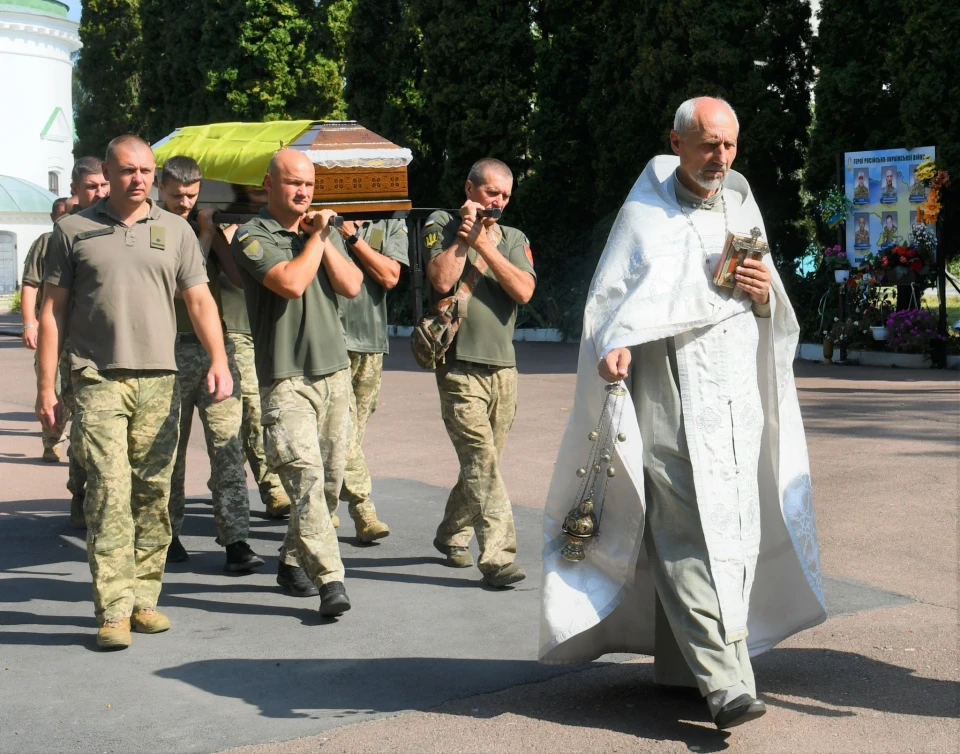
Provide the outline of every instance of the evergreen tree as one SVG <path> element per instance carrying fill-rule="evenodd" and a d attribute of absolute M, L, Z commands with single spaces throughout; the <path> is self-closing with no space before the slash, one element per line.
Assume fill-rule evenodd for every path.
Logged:
<path fill-rule="evenodd" d="M 397 144 L 412 149 L 414 159 L 408 169 L 411 196 L 416 207 L 438 206 L 439 201 L 437 176 L 442 168 L 433 149 L 434 144 L 423 115 L 423 100 L 420 88 L 423 71 L 419 30 L 414 23 L 410 0 L 355 0 L 346 35 L 345 86 L 344 96 L 348 106 L 348 116 Z"/>
<path fill-rule="evenodd" d="M 102 156 L 109 141 L 116 136 L 127 133 L 141 134 L 142 130 L 140 111 L 140 67 L 142 56 L 142 42 L 138 0 L 85 0 L 82 7 L 79 33 L 83 46 L 76 63 L 79 96 L 75 102 L 75 123 L 78 139 L 75 149 L 77 155 L 91 154 Z"/>
<path fill-rule="evenodd" d="M 868 0 L 854 5 L 841 0 L 823 0 L 820 6 L 818 36 L 814 44 L 814 63 L 819 70 L 814 92 L 815 116 L 805 170 L 805 186 L 815 198 L 837 183 L 836 156 L 844 152 L 896 147 L 902 145 L 902 130 L 898 116 L 898 100 L 892 86 L 891 58 L 887 53 L 892 42 L 904 32 L 901 26 L 903 17 L 896 5 L 878 0 Z M 935 99 L 931 104 L 937 108 L 940 104 Z"/>
<path fill-rule="evenodd" d="M 204 107 L 192 108 L 204 122 L 241 120 L 250 121 L 267 121 L 291 118 L 318 119 L 343 117 L 342 83 L 338 62 L 329 56 L 335 49 L 329 24 L 328 7 L 305 0 L 203 0 L 200 4 L 204 19 L 199 50 L 199 68 L 206 75 Z"/>
<path fill-rule="evenodd" d="M 443 171 L 435 177 L 439 184 L 439 197 L 448 205 L 458 206 L 463 200 L 463 184 L 471 164 L 480 157 L 491 156 L 505 161 L 522 180 L 527 168 L 526 132 L 533 100 L 533 50 L 531 9 L 528 4 L 511 0 L 417 0 L 414 5 L 414 19 L 422 31 L 423 79 L 421 85 L 425 116 L 432 133 L 432 150 L 442 156 Z"/>

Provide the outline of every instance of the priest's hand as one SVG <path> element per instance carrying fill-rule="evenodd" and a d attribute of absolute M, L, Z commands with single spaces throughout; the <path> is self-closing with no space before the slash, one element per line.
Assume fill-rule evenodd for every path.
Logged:
<path fill-rule="evenodd" d="M 741 266 L 737 266 L 735 277 L 738 285 L 751 299 L 754 303 L 763 305 L 768 303 L 771 277 L 769 270 L 761 260 L 745 258 Z"/>
<path fill-rule="evenodd" d="M 600 375 L 605 381 L 613 383 L 626 378 L 628 373 L 628 369 L 631 359 L 631 354 L 628 348 L 616 348 L 609 353 L 599 362 L 598 369 Z"/>

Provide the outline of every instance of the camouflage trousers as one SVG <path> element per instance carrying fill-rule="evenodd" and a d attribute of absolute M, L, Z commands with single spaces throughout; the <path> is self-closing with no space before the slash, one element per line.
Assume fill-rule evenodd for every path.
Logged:
<path fill-rule="evenodd" d="M 67 425 L 70 417 L 65 404 L 64 407 L 62 425 L 50 429 L 42 428 L 42 443 L 44 450 L 55 448 L 65 442 L 68 436 Z M 69 370 L 64 363 L 70 361 L 68 356 L 64 351 L 61 355 L 55 380 L 55 393 L 62 398 L 63 392 L 62 381 L 65 375 L 69 384 Z M 35 375 L 39 374 L 38 352 L 35 352 L 34 364 L 35 368 Z"/>
<path fill-rule="evenodd" d="M 242 407 L 241 439 L 245 456 L 258 486 L 261 498 L 264 502 L 283 490 L 279 477 L 269 470 L 265 454 L 261 424 L 261 403 L 258 380 L 255 367 L 255 354 L 252 336 L 244 333 L 226 333 L 225 341 L 232 343 L 235 349 L 235 361 L 239 372 Z"/>
<path fill-rule="evenodd" d="M 93 598 L 97 620 L 129 617 L 134 610 L 157 606 L 171 532 L 167 506 L 171 477 L 178 440 L 180 403 L 175 373 L 155 371 L 107 370 L 100 372 L 88 367 L 72 372 L 76 408 L 74 432 L 79 441 L 74 447 L 88 475 L 83 509 L 87 524 L 87 549 L 93 584 Z"/>
<path fill-rule="evenodd" d="M 206 379 L 211 364 L 209 356 L 196 337 L 191 335 L 178 335 L 175 349 L 181 405 L 179 442 L 171 484 L 169 511 L 173 537 L 180 537 L 185 511 L 185 481 L 187 449 L 192 427 L 194 408 L 198 411 L 203 428 L 211 472 L 208 486 L 212 492 L 213 514 L 218 530 L 217 544 L 224 546 L 248 539 L 250 512 L 240 435 L 241 419 L 240 378 L 234 361 L 232 344 L 225 342 L 230 371 L 234 381 L 234 393 L 221 403 L 213 403 L 212 396 L 207 390 Z"/>
<path fill-rule="evenodd" d="M 362 449 L 362 444 L 367 422 L 377 408 L 382 375 L 383 353 L 363 353 L 349 352 L 352 387 L 349 398 L 351 433 L 340 499 L 347 502 L 350 515 L 355 521 L 368 514 L 376 515 L 375 507 L 370 499 L 373 485 Z"/>
<path fill-rule="evenodd" d="M 511 505 L 499 469 L 499 460 L 515 416 L 517 393 L 517 370 L 512 367 L 500 368 L 460 361 L 451 361 L 438 368 L 436 375 L 440 398 L 442 418 L 460 462 L 459 478 L 448 498 L 444 514 L 436 535 L 440 543 L 449 546 L 467 547 L 475 531 L 480 549 L 479 569 L 486 574 L 515 561 L 516 537 Z"/>
<path fill-rule="evenodd" d="M 343 580 L 344 574 L 337 537 L 331 518 L 337 506 L 349 442 L 349 415 L 350 371 L 344 369 L 323 377 L 296 377 L 279 380 L 261 390 L 262 418 L 266 455 L 270 468 L 277 473 L 292 504 L 287 532 L 281 550 L 281 562 L 291 566 L 302 566 L 317 585 Z"/>
<path fill-rule="evenodd" d="M 86 472 L 73 449 L 79 446 L 80 438 L 77 432 L 77 424 L 74 418 L 76 407 L 69 355 L 69 342 L 65 341 L 61 359 L 60 357 L 58 374 L 61 392 L 59 394 L 63 407 L 64 427 L 69 419 L 71 423 L 70 436 L 70 446 L 67 453 L 69 462 L 67 488 L 73 496 L 84 497 L 87 478 Z"/>

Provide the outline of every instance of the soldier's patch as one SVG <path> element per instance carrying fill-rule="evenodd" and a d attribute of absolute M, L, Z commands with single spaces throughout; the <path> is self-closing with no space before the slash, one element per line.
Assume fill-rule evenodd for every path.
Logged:
<path fill-rule="evenodd" d="M 423 227 L 425 228 L 435 224 L 435 220 L 430 219 L 425 223 Z"/>
<path fill-rule="evenodd" d="M 241 229 L 236 236 L 237 241 L 241 243 L 245 241 L 249 236 L 249 231 L 245 229 Z"/>
<path fill-rule="evenodd" d="M 384 235 L 384 231 L 380 228 L 374 228 L 371 233 L 369 244 L 372 249 L 379 251 L 383 245 Z"/>
<path fill-rule="evenodd" d="M 258 240 L 255 239 L 242 246 L 243 251 L 246 256 L 253 261 L 258 261 L 262 259 L 264 254 L 263 249 Z"/>
<path fill-rule="evenodd" d="M 151 248 L 163 250 L 165 247 L 165 227 L 157 225 L 152 225 L 150 228 L 150 246 Z"/>
<path fill-rule="evenodd" d="M 402 231 L 406 234 L 408 234 L 408 227 L 405 221 L 401 221 L 402 225 Z"/>
<path fill-rule="evenodd" d="M 534 267 L 534 260 L 532 252 L 530 245 L 529 239 L 524 235 L 524 252 L 530 265 Z"/>
<path fill-rule="evenodd" d="M 425 237 L 424 242 L 427 248 L 433 247 L 436 244 L 440 237 L 438 232 L 429 232 Z"/>

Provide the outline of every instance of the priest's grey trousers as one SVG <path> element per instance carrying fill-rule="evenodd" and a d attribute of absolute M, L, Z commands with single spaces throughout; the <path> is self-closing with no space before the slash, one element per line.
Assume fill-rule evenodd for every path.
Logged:
<path fill-rule="evenodd" d="M 684 428 L 675 342 L 670 338 L 632 348 L 633 399 L 641 429 L 645 478 L 646 518 L 644 540 L 651 563 L 657 595 L 655 634 L 655 682 L 663 685 L 698 687 L 714 711 L 744 691 L 756 697 L 755 682 L 745 639 L 728 645 L 723 640 L 719 602 L 710 571 L 709 560 L 698 508 L 692 468 Z M 712 693 L 727 689 L 727 694 Z"/>

